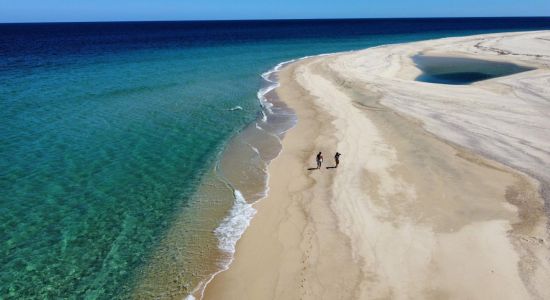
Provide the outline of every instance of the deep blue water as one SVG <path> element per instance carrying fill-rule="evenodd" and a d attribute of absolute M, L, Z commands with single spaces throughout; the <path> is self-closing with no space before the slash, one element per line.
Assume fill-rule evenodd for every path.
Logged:
<path fill-rule="evenodd" d="M 192 204 L 190 200 L 202 176 L 213 164 L 229 138 L 257 117 L 259 106 L 256 96 L 261 81 L 260 74 L 279 62 L 308 55 L 364 48 L 389 43 L 490 32 L 550 29 L 550 18 L 519 18 L 479 19 L 412 19 L 185 22 L 62 23 L 56 24 L 0 24 L 0 299 L 39 299 L 62 298 L 120 299 L 128 297 L 138 270 L 146 262 L 155 246 L 169 227 L 178 209 Z M 229 111 L 238 104 L 243 110 Z"/>

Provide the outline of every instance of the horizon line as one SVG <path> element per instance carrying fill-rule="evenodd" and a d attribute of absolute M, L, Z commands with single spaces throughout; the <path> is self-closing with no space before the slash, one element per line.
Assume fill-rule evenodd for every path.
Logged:
<path fill-rule="evenodd" d="M 148 22 L 152 23 L 169 22 L 231 22 L 262 21 L 305 21 L 328 20 L 380 20 L 419 19 L 475 19 L 508 18 L 550 18 L 550 16 L 462 16 L 444 17 L 438 16 L 436 17 L 376 17 L 354 18 L 295 18 L 297 19 L 285 18 L 259 19 L 199 19 L 177 20 L 109 20 L 87 21 L 40 21 L 18 22 L 4 22 L 0 21 L 0 25 L 7 24 L 53 24 L 76 23 L 143 23 Z"/>

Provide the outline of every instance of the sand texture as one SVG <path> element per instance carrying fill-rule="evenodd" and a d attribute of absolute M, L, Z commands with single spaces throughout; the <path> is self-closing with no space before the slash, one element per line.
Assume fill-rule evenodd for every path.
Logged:
<path fill-rule="evenodd" d="M 298 114 L 298 124 L 284 137 L 282 154 L 270 165 L 269 196 L 255 206 L 258 212 L 240 241 L 231 268 L 215 277 L 205 291 L 204 299 L 550 299 L 550 244 L 545 200 L 549 202 L 550 162 L 550 31 L 482 35 L 376 47 L 365 50 L 304 59 L 285 67 L 280 73 L 278 95 Z M 452 57 L 463 57 L 516 63 L 534 70 L 464 85 L 432 84 L 413 80 L 421 73 L 411 58 L 417 54 Z M 319 150 L 324 153 L 325 161 L 321 170 L 307 170 L 315 166 L 314 156 Z M 334 170 L 332 157 L 336 151 L 342 153 L 340 166 Z"/>

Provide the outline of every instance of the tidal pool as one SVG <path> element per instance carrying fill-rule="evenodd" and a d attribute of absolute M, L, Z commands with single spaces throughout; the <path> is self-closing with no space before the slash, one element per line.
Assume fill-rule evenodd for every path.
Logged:
<path fill-rule="evenodd" d="M 534 69 L 510 63 L 489 61 L 477 59 L 449 57 L 416 55 L 412 58 L 416 65 L 423 73 L 414 80 L 418 81 L 441 84 L 464 85 L 480 81 L 498 77 L 506 76 Z"/>

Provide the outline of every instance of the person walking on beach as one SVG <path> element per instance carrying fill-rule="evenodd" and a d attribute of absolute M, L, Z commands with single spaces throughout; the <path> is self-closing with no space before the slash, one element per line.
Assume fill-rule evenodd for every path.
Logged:
<path fill-rule="evenodd" d="M 337 168 L 339 164 L 339 157 L 342 155 L 338 152 L 337 151 L 334 157 L 335 163 L 335 168 Z"/>
<path fill-rule="evenodd" d="M 323 158 L 322 154 L 323 153 L 319 152 L 316 157 L 317 167 L 317 169 L 320 169 L 322 164 Z"/>

